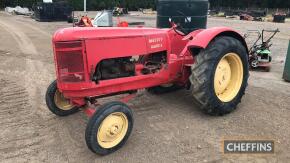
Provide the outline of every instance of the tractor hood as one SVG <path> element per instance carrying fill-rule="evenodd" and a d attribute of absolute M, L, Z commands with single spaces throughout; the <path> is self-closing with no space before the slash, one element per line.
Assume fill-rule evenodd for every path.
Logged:
<path fill-rule="evenodd" d="M 71 28 L 66 28 L 57 30 L 53 36 L 53 42 L 62 41 L 85 40 L 86 39 L 97 39 L 114 38 L 127 37 L 125 38 L 132 37 L 140 37 L 148 35 L 165 34 L 167 33 L 169 29 L 165 29 L 147 28 L 134 28 L 114 27 L 106 28 L 86 27 L 69 27 Z"/>

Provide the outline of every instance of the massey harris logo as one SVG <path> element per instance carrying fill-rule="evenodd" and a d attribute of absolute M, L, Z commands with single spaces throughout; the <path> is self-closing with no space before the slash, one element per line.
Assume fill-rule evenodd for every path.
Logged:
<path fill-rule="evenodd" d="M 163 43 L 163 38 L 162 37 L 160 38 L 152 38 L 148 40 L 150 41 L 148 41 L 150 45 L 151 50 L 152 49 L 161 48 L 163 47 L 162 41 Z"/>

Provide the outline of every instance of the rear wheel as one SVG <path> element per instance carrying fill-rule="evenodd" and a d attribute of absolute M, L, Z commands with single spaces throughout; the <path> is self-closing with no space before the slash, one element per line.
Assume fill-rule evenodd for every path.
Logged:
<path fill-rule="evenodd" d="M 97 111 L 91 118 L 87 126 L 85 135 L 87 147 L 93 152 L 102 155 L 106 155 L 114 152 L 119 149 L 125 144 L 131 133 L 133 126 L 133 115 L 131 110 L 126 104 L 119 102 L 109 102 L 109 103 L 102 105 Z"/>
<path fill-rule="evenodd" d="M 80 108 L 71 104 L 69 99 L 66 99 L 58 89 L 57 87 L 57 83 L 58 82 L 54 81 L 49 86 L 46 93 L 46 103 L 50 111 L 55 114 L 59 116 L 67 116 L 72 114 L 78 112 L 79 109 Z"/>
<path fill-rule="evenodd" d="M 214 41 L 210 43 L 208 47 L 197 56 L 196 57 L 196 62 L 192 68 L 192 74 L 190 78 L 192 85 L 192 93 L 195 100 L 198 105 L 207 113 L 213 115 L 221 115 L 229 113 L 236 109 L 236 107 L 240 102 L 245 92 L 247 85 L 248 78 L 249 74 L 248 59 L 246 48 L 242 45 L 240 41 L 234 38 L 230 37 L 217 37 Z"/>

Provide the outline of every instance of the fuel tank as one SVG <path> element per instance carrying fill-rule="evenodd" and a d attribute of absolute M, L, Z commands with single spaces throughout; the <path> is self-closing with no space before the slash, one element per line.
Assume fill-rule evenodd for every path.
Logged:
<path fill-rule="evenodd" d="M 157 27 L 160 28 L 167 28 L 171 26 L 169 21 L 170 17 L 175 23 L 179 23 L 184 29 L 186 33 L 189 33 L 197 29 L 205 29 L 207 24 L 207 20 L 208 8 L 209 5 L 208 0 L 158 0 L 157 3 Z"/>

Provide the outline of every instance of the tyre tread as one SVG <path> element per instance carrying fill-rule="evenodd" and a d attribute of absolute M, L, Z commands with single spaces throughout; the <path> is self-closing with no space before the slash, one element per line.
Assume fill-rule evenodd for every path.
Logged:
<path fill-rule="evenodd" d="M 192 67 L 192 73 L 190 79 L 192 86 L 192 93 L 195 103 L 206 113 L 212 115 L 222 115 L 227 114 L 231 112 L 236 109 L 236 107 L 241 101 L 242 96 L 245 94 L 245 90 L 247 86 L 248 76 L 249 76 L 248 71 L 247 53 L 245 48 L 240 41 L 232 37 L 225 36 L 221 36 L 212 41 L 205 50 L 201 51 L 199 55 L 196 56 L 196 63 Z M 209 86 L 211 85 L 213 81 L 211 81 L 212 75 L 215 70 L 214 66 L 224 54 L 223 52 L 231 51 L 233 48 L 240 56 L 243 62 L 245 71 L 243 84 L 239 93 L 235 99 L 227 104 L 223 103 L 217 99 L 216 95 L 212 91 Z"/>

